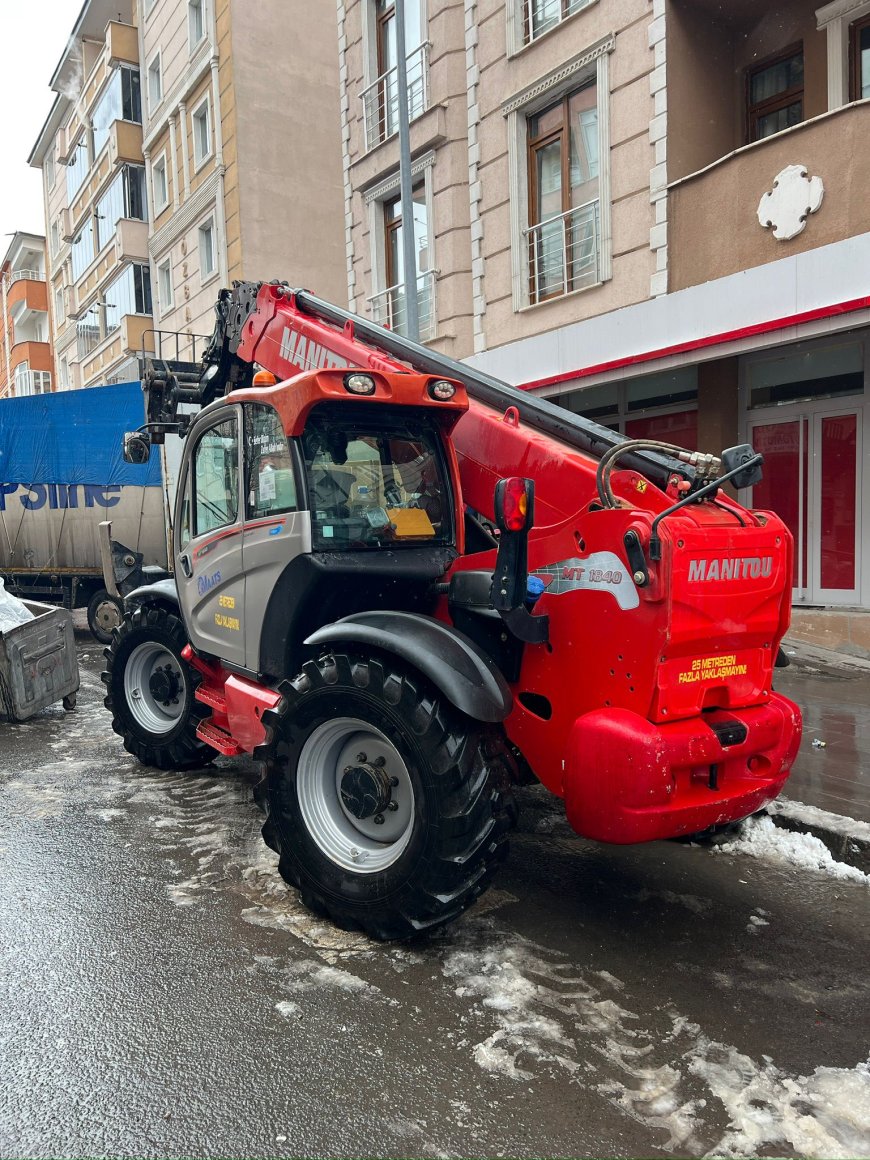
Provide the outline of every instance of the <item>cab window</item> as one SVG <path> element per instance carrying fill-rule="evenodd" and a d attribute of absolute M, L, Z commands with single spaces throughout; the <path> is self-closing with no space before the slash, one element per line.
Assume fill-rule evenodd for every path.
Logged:
<path fill-rule="evenodd" d="M 239 505 L 238 438 L 237 420 L 233 415 L 209 429 L 200 438 L 194 455 L 193 492 L 194 535 L 199 536 L 233 523 L 237 520 Z"/>
<path fill-rule="evenodd" d="M 449 543 L 452 539 L 452 502 L 437 430 L 413 420 L 388 422 L 385 415 L 379 424 L 334 419 L 324 414 L 310 421 L 302 440 L 311 506 L 313 543 L 318 549 L 414 546 Z"/>
<path fill-rule="evenodd" d="M 297 490 L 291 450 L 278 413 L 271 407 L 257 404 L 245 406 L 246 480 L 246 513 L 249 520 L 298 510 Z"/>

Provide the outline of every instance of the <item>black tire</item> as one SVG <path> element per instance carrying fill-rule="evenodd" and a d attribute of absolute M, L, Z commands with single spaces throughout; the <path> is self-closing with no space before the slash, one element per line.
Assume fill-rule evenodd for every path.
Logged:
<path fill-rule="evenodd" d="M 92 595 L 87 608 L 87 621 L 89 630 L 94 638 L 101 644 L 110 645 L 112 638 L 113 627 L 119 627 L 124 615 L 123 604 L 104 589 L 100 589 Z"/>
<path fill-rule="evenodd" d="M 345 929 L 360 929 L 380 940 L 410 937 L 453 920 L 486 890 L 498 865 L 506 858 L 510 792 L 502 734 L 465 717 L 418 674 L 401 668 L 389 658 L 376 659 L 336 654 L 307 663 L 297 679 L 281 684 L 282 704 L 263 716 L 268 741 L 255 753 L 265 768 L 261 796 L 267 816 L 263 829 L 264 841 L 278 853 L 281 877 L 299 889 L 305 906 Z M 395 750 L 412 791 L 406 844 L 390 865 L 365 873 L 341 865 L 324 850 L 302 811 L 299 788 L 313 759 L 309 757 L 325 730 L 339 730 L 344 721 L 369 728 Z M 358 825 L 340 802 L 345 786 L 333 791 L 333 813 L 343 811 L 349 824 Z M 339 767 L 323 761 L 325 786 L 334 770 L 338 787 Z"/>
<path fill-rule="evenodd" d="M 199 720 L 208 714 L 208 709 L 194 699 L 194 690 L 200 678 L 180 655 L 188 642 L 183 624 L 176 616 L 163 609 L 151 607 L 138 609 L 125 617 L 105 652 L 107 666 L 101 677 L 108 691 L 103 703 L 113 716 L 112 729 L 123 738 L 124 748 L 144 764 L 167 770 L 182 770 L 207 765 L 215 755 L 215 751 L 196 737 L 196 728 Z M 143 721 L 143 711 L 132 706 L 128 692 L 130 683 L 129 662 L 141 665 L 140 658 L 149 656 L 149 649 L 158 661 L 165 657 L 172 670 L 169 679 L 173 682 L 167 702 L 167 719 L 157 728 L 150 728 Z"/>

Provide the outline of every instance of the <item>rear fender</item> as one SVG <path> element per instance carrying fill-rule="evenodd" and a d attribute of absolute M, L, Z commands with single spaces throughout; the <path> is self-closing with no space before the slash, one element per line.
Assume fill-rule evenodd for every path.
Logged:
<path fill-rule="evenodd" d="M 417 669 L 455 706 L 472 719 L 489 723 L 502 722 L 513 708 L 512 694 L 502 675 L 483 651 L 461 632 L 430 617 L 409 612 L 364 612 L 347 617 L 321 628 L 308 637 L 304 643 L 312 647 L 327 645 L 359 645 L 367 650 L 391 654 Z"/>
<path fill-rule="evenodd" d="M 156 606 L 164 608 L 173 613 L 183 620 L 180 607 L 176 583 L 174 579 L 165 579 L 149 584 L 140 586 L 129 593 L 123 598 L 125 611 L 130 613 L 139 608 L 150 606 Z"/>

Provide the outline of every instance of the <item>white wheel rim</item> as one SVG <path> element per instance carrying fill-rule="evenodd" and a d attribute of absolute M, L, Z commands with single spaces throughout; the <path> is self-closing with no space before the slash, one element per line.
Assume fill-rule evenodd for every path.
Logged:
<path fill-rule="evenodd" d="M 121 613 L 115 601 L 111 600 L 105 600 L 98 605 L 95 611 L 94 620 L 98 627 L 107 635 L 111 635 L 112 630 L 120 625 L 121 621 Z"/>
<path fill-rule="evenodd" d="M 297 763 L 296 787 L 299 806 L 309 834 L 323 854 L 343 869 L 361 874 L 373 874 L 392 866 L 407 848 L 414 828 L 414 790 L 406 765 L 398 751 L 382 732 L 362 720 L 339 718 L 320 725 L 305 742 Z M 341 784 L 347 768 L 356 764 L 361 753 L 368 762 L 382 763 L 384 772 L 392 778 L 391 801 L 397 807 L 380 813 L 381 823 L 373 817 L 357 818 L 349 811 L 341 797 Z"/>
<path fill-rule="evenodd" d="M 187 696 L 187 677 L 179 661 L 169 650 L 160 645 L 148 642 L 141 644 L 132 651 L 124 670 L 124 691 L 126 702 L 134 719 L 143 729 L 152 734 L 161 735 L 171 732 L 176 726 L 184 713 Z M 165 670 L 168 664 L 170 675 L 178 682 L 178 694 L 168 704 L 156 697 L 150 687 L 151 678 L 161 669 Z"/>

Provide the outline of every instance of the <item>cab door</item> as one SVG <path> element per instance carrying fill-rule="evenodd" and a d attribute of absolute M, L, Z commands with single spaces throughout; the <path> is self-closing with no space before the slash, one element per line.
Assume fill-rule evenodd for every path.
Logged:
<path fill-rule="evenodd" d="M 311 552 L 311 528 L 309 512 L 305 508 L 300 465 L 276 410 L 269 405 L 245 403 L 243 407 L 244 419 L 244 466 L 246 519 L 243 540 L 245 574 L 246 667 L 258 672 L 261 665 L 261 638 L 270 598 L 284 570 L 299 554 Z M 285 610 L 287 618 L 292 618 L 292 608 Z"/>
<path fill-rule="evenodd" d="M 245 582 L 242 554 L 243 507 L 240 482 L 241 470 L 240 407 L 224 407 L 210 415 L 207 422 L 197 423 L 190 435 L 191 444 L 179 498 L 178 534 L 175 551 L 175 568 L 177 587 L 189 638 L 196 649 L 237 665 L 245 664 L 245 635 L 244 612 Z"/>

